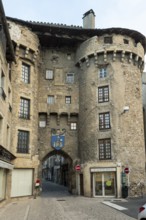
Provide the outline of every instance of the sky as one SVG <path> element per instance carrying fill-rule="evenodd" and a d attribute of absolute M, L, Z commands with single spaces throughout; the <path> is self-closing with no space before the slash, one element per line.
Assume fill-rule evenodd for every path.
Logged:
<path fill-rule="evenodd" d="M 126 28 L 138 31 L 146 36 L 146 0 L 2 0 L 6 16 L 12 17 L 20 19 L 27 21 L 34 21 L 54 23 L 63 24 L 69 25 L 82 26 L 82 18 L 84 13 L 91 9 L 94 11 L 96 16 L 95 21 L 96 28 L 106 28 L 117 27 Z"/>

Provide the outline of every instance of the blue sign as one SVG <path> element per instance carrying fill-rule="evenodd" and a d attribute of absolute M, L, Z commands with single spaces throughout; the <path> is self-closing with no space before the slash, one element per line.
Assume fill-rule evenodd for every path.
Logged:
<path fill-rule="evenodd" d="M 60 150 L 63 146 L 64 148 L 65 139 L 65 135 L 53 134 L 52 133 L 51 142 L 51 146 L 57 150 Z"/>

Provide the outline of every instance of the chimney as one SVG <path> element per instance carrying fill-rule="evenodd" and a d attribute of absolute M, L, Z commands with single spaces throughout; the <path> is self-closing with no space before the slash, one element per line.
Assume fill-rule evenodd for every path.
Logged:
<path fill-rule="evenodd" d="M 86 12 L 83 16 L 83 28 L 90 29 L 95 29 L 95 14 L 93 10 L 91 8 L 90 10 Z"/>

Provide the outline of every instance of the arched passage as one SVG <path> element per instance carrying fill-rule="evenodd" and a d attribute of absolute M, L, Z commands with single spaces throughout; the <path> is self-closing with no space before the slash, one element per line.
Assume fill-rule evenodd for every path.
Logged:
<path fill-rule="evenodd" d="M 58 184 L 66 186 L 70 192 L 72 191 L 74 179 L 73 162 L 72 158 L 66 153 L 62 150 L 53 150 L 49 152 L 48 152 L 41 161 L 41 171 L 42 179 L 46 180 L 47 181 L 51 181 Z"/>

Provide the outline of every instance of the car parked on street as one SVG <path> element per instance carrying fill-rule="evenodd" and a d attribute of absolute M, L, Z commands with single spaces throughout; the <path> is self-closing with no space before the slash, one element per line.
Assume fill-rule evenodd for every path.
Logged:
<path fill-rule="evenodd" d="M 139 208 L 138 219 L 139 220 L 146 220 L 146 204 L 145 204 Z"/>

